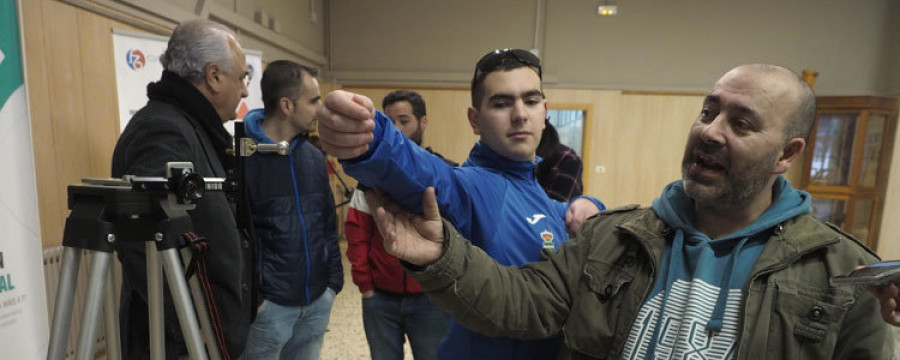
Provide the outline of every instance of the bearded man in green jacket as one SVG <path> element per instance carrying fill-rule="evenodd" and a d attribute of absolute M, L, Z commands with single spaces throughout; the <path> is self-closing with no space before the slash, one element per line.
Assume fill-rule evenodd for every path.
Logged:
<path fill-rule="evenodd" d="M 668 185 L 650 208 L 627 207 L 608 211 L 585 222 L 574 241 L 569 241 L 556 252 L 544 251 L 543 260 L 518 268 L 502 267 L 459 236 L 453 227 L 441 221 L 430 189 L 424 193 L 425 216 L 412 216 L 376 196 L 369 197 L 388 251 L 407 262 L 406 267 L 434 301 L 464 326 L 487 335 L 534 339 L 563 335 L 566 342 L 559 359 L 892 359 L 891 329 L 881 319 L 879 302 L 862 288 L 830 285 L 829 278 L 879 260 L 876 255 L 849 235 L 810 216 L 810 194 L 794 189 L 782 176 L 802 152 L 815 116 L 815 98 L 810 88 L 793 72 L 778 66 L 755 64 L 737 67 L 724 75 L 705 99 L 700 114 L 689 132 L 682 165 L 682 179 Z"/>

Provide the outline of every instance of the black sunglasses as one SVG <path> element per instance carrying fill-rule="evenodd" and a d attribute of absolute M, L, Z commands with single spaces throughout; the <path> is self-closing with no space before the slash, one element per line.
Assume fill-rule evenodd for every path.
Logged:
<path fill-rule="evenodd" d="M 506 59 L 511 59 L 527 66 L 533 67 L 537 69 L 539 77 L 542 79 L 542 68 L 540 60 L 538 57 L 529 51 L 521 49 L 500 49 L 492 51 L 483 56 L 477 63 L 474 76 L 477 77 L 479 72 L 484 73 L 489 72 L 495 69 Z"/>

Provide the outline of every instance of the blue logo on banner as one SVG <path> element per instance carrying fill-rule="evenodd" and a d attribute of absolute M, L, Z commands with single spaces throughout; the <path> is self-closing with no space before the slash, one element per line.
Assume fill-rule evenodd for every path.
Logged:
<path fill-rule="evenodd" d="M 144 54 L 140 50 L 136 49 L 129 49 L 126 53 L 126 62 L 132 70 L 139 70 L 143 68 L 145 64 L 146 60 Z"/>

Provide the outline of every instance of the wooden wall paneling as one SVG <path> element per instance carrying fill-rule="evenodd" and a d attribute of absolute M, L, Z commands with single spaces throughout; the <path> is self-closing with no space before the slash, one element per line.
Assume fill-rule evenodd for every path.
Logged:
<path fill-rule="evenodd" d="M 111 28 L 134 28 L 124 24 L 55 0 L 23 1 L 23 30 L 25 38 L 26 74 L 29 90 L 36 169 L 37 186 L 43 246 L 54 246 L 61 243 L 65 219 L 68 214 L 67 203 L 67 186 L 79 182 L 84 177 L 109 177 L 110 158 L 118 133 L 115 77 L 112 54 Z"/>
<path fill-rule="evenodd" d="M 82 39 L 78 36 L 77 9 L 71 6 L 56 1 L 46 0 L 44 4 L 44 26 L 48 73 L 49 103 L 43 105 L 50 107 L 50 120 L 54 131 L 51 139 L 56 161 L 54 178 L 59 192 L 56 199 L 61 205 L 61 212 L 46 214 L 42 216 L 55 216 L 64 219 L 68 213 L 66 185 L 78 182 L 90 170 L 90 158 L 87 151 L 88 133 L 88 125 L 84 117 L 84 102 L 82 65 L 83 61 L 80 50 Z M 45 243 L 60 244 L 62 236 L 62 232 L 45 234 Z"/>
<path fill-rule="evenodd" d="M 883 220 L 879 229 L 879 241 L 877 251 L 884 259 L 895 259 L 900 258 L 900 241 L 896 240 L 897 234 L 900 234 L 900 221 L 893 220 L 900 217 L 900 146 L 896 146 L 900 143 L 900 124 L 898 124 L 898 113 L 893 113 L 895 125 L 894 135 L 888 135 L 893 137 L 892 149 L 889 154 L 882 154 L 882 156 L 891 156 L 889 173 L 887 187 L 881 208 L 881 212 Z"/>
<path fill-rule="evenodd" d="M 673 181 L 681 178 L 681 162 L 688 132 L 700 108 L 701 96 L 635 95 L 627 94 L 622 96 L 622 118 L 615 122 L 614 132 L 619 134 L 617 150 L 620 154 L 612 159 L 609 167 L 616 187 L 614 195 L 622 204 L 633 203 L 649 206 L 654 198 L 658 197 L 664 186 Z"/>
<path fill-rule="evenodd" d="M 468 120 L 467 112 L 471 102 L 470 92 L 466 90 L 429 90 L 418 90 L 425 100 L 427 105 L 429 122 L 425 132 L 423 142 L 425 146 L 429 146 L 444 156 L 456 162 L 461 164 L 467 159 L 472 147 L 478 141 L 479 136 L 475 135 Z"/>
<path fill-rule="evenodd" d="M 66 209 L 65 202 L 58 201 L 65 198 L 65 190 L 58 187 L 55 170 L 57 161 L 53 144 L 54 128 L 51 117 L 51 105 L 49 90 L 49 72 L 48 68 L 49 56 L 46 50 L 46 41 L 44 11 L 44 4 L 47 0 L 22 1 L 22 29 L 24 37 L 24 48 L 25 64 L 34 150 L 38 203 L 41 227 L 42 243 L 44 247 L 60 244 L 64 217 L 56 215 L 64 213 Z"/>
<path fill-rule="evenodd" d="M 119 132 L 115 67 L 111 31 L 114 26 L 114 21 L 83 11 L 78 12 L 78 22 L 80 29 L 81 45 L 82 71 L 83 75 L 82 92 L 84 96 L 84 118 L 86 127 L 90 129 L 87 140 L 87 149 L 90 165 L 88 174 L 93 177 L 109 177 L 110 173 L 112 154 Z"/>

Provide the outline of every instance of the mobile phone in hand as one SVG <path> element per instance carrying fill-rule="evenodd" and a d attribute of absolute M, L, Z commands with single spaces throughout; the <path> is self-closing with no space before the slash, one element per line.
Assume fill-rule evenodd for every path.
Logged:
<path fill-rule="evenodd" d="M 900 280 L 900 260 L 892 260 L 873 264 L 854 270 L 847 274 L 833 277 L 830 281 L 832 285 L 847 285 L 866 286 L 881 285 L 892 281 L 896 281 Z"/>

